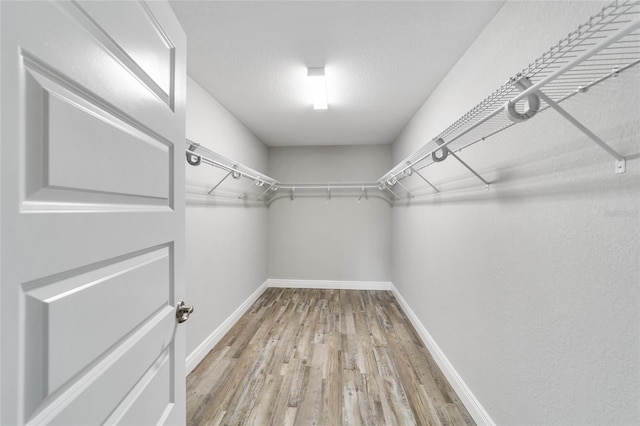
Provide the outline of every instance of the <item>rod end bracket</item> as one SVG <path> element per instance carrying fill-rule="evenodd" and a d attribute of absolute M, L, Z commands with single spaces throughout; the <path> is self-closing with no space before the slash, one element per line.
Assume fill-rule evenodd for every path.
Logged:
<path fill-rule="evenodd" d="M 615 161 L 615 173 L 617 174 L 621 174 L 626 172 L 626 159 L 623 158 L 623 159 Z"/>

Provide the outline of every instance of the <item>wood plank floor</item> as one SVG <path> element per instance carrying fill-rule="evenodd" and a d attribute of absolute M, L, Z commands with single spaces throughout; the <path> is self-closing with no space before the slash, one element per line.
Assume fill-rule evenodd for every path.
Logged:
<path fill-rule="evenodd" d="M 465 425 L 474 423 L 421 341 L 390 291 L 367 291 L 269 288 L 187 378 L 187 424 L 262 425 Z"/>

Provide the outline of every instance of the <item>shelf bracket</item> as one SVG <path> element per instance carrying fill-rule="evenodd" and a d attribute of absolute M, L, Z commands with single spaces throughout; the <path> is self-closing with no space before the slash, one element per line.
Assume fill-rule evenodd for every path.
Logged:
<path fill-rule="evenodd" d="M 271 185 L 270 185 L 258 196 L 257 200 L 260 201 L 265 194 L 271 190 L 272 190 L 273 186 Z"/>
<path fill-rule="evenodd" d="M 604 150 L 612 156 L 616 160 L 615 165 L 615 173 L 625 173 L 626 169 L 626 163 L 625 158 L 621 155 L 605 142 L 587 128 L 578 120 L 561 107 L 554 101 L 541 91 L 538 91 L 538 95 L 551 107 L 583 133 L 591 139 Z"/>
<path fill-rule="evenodd" d="M 358 199 L 358 202 L 361 202 L 361 200 L 363 197 L 364 195 L 365 199 L 368 199 L 367 192 L 364 185 L 362 185 L 361 191 L 360 191 Z"/>
<path fill-rule="evenodd" d="M 247 193 L 252 186 L 254 186 L 258 181 L 259 183 L 259 179 L 254 179 L 251 184 L 249 184 L 246 188 L 238 197 L 238 199 L 243 199 L 245 198 Z"/>
<path fill-rule="evenodd" d="M 398 179 L 396 183 L 406 192 L 408 197 L 411 198 L 413 198 L 413 196 L 407 187 L 403 185 Z"/>
<path fill-rule="evenodd" d="M 395 198 L 396 200 L 400 200 L 401 199 L 394 191 L 389 188 L 386 184 L 382 183 L 379 187 L 379 188 L 381 191 L 385 191 L 385 190 L 392 194 Z"/>
<path fill-rule="evenodd" d="M 412 168 L 411 168 L 413 172 L 414 173 L 418 176 L 424 181 L 433 189 L 438 193 L 440 193 L 440 191 L 418 171 Z"/>
<path fill-rule="evenodd" d="M 485 184 L 485 190 L 489 190 L 489 182 L 488 182 L 460 158 L 452 151 L 449 151 L 450 156 L 451 155 L 473 174 L 480 180 Z"/>
<path fill-rule="evenodd" d="M 219 187 L 232 173 L 231 171 L 230 171 L 208 192 L 208 195 L 211 195 L 215 189 Z"/>

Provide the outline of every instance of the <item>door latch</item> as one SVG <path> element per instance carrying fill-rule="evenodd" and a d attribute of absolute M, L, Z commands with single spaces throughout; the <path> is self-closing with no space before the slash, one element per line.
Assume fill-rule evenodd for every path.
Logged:
<path fill-rule="evenodd" d="M 184 301 L 182 301 L 177 305 L 176 312 L 176 316 L 178 323 L 182 323 L 188 320 L 190 315 L 194 310 L 193 306 L 191 306 L 185 305 Z"/>

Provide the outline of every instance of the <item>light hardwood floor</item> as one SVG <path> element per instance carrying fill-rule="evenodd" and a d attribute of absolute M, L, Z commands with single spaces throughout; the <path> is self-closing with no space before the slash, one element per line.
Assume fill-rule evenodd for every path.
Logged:
<path fill-rule="evenodd" d="M 251 308 L 187 378 L 187 424 L 264 425 L 426 425 L 475 424 L 424 346 L 390 291 L 366 291 L 270 288 L 253 304 Z"/>

